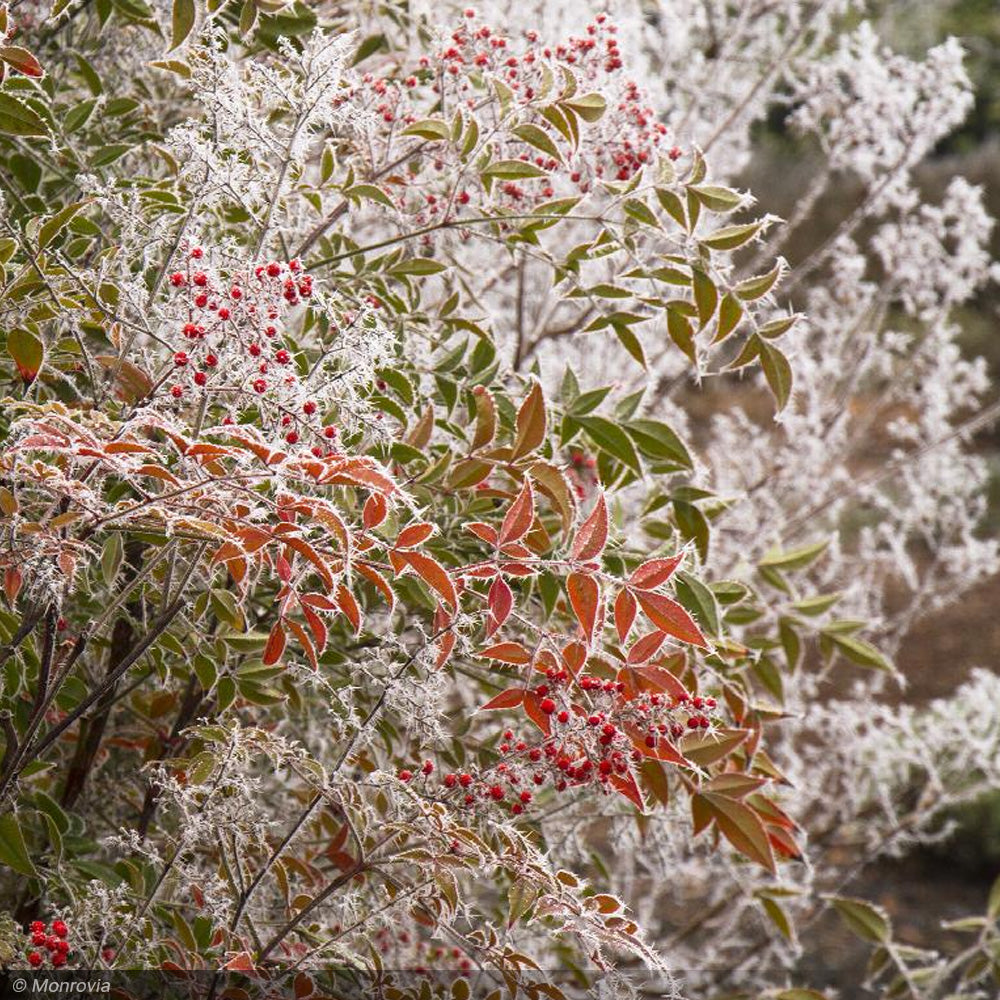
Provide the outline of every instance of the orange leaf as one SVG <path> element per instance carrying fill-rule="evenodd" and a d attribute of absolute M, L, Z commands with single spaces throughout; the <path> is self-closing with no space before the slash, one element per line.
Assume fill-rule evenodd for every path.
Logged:
<path fill-rule="evenodd" d="M 567 577 L 566 585 L 571 605 L 588 643 L 592 642 L 597 621 L 600 601 L 600 588 L 592 576 L 574 571 Z"/>
<path fill-rule="evenodd" d="M 336 598 L 338 606 L 342 610 L 349 620 L 356 634 L 361 630 L 361 611 L 356 599 L 349 589 L 345 585 L 339 584 L 337 591 Z"/>
<path fill-rule="evenodd" d="M 688 764 L 685 758 L 669 740 L 662 736 L 655 734 L 652 747 L 647 742 L 647 735 L 635 723 L 626 723 L 624 728 L 636 750 L 643 756 L 683 766 Z"/>
<path fill-rule="evenodd" d="M 516 707 L 522 703 L 524 696 L 524 690 L 516 687 L 502 692 L 486 704 L 482 706 L 480 710 L 486 710 L 503 709 Z"/>
<path fill-rule="evenodd" d="M 620 641 L 624 643 L 631 629 L 636 614 L 637 604 L 631 592 L 624 588 L 619 592 L 615 602 L 614 611 L 615 626 Z"/>
<path fill-rule="evenodd" d="M 303 556 L 314 565 L 327 588 L 332 588 L 334 583 L 333 577 L 327 563 L 311 545 L 303 539 L 296 537 L 290 537 L 283 539 L 286 545 Z"/>
<path fill-rule="evenodd" d="M 390 612 L 393 608 L 395 603 L 395 594 L 385 577 L 375 569 L 367 564 L 359 562 L 355 564 L 356 569 L 372 583 L 382 594 L 389 606 Z"/>
<path fill-rule="evenodd" d="M 372 493 L 365 503 L 363 510 L 363 524 L 366 529 L 371 529 L 377 526 L 383 522 L 387 514 L 387 503 L 384 497 L 378 493 Z"/>
<path fill-rule="evenodd" d="M 662 645 L 666 638 L 666 632 L 655 630 L 644 635 L 637 640 L 628 651 L 627 662 L 631 665 L 636 665 L 648 662 L 656 653 Z"/>
<path fill-rule="evenodd" d="M 294 632 L 307 656 L 314 670 L 318 670 L 319 666 L 316 650 L 306 630 L 297 622 L 293 620 L 288 620 L 286 625 Z"/>
<path fill-rule="evenodd" d="M 514 447 L 511 456 L 511 461 L 515 461 L 538 448 L 544 440 L 546 431 L 546 418 L 544 397 L 540 385 L 535 381 L 519 411 L 516 420 L 516 435 Z"/>
<path fill-rule="evenodd" d="M 12 567 L 7 567 L 4 572 L 4 591 L 9 602 L 13 603 L 17 596 L 21 588 L 22 582 L 22 575 L 19 569 Z"/>
<path fill-rule="evenodd" d="M 441 669 L 450 657 L 456 643 L 456 635 L 452 630 L 442 635 L 438 643 L 438 655 L 435 661 L 435 669 Z"/>
<path fill-rule="evenodd" d="M 307 605 L 303 601 L 302 613 L 313 635 L 318 653 L 322 654 L 326 646 L 328 637 L 328 631 L 326 625 L 320 616 Z"/>
<path fill-rule="evenodd" d="M 414 571 L 454 609 L 457 609 L 458 599 L 454 585 L 449 575 L 443 566 L 433 558 L 422 553 L 410 551 L 405 551 L 398 554 L 402 561 L 410 566 Z"/>
<path fill-rule="evenodd" d="M 651 590 L 668 580 L 683 559 L 683 552 L 670 558 L 649 560 L 640 565 L 632 574 L 629 580 L 630 584 L 639 589 Z"/>
<path fill-rule="evenodd" d="M 602 553 L 606 545 L 608 536 L 608 514 L 604 494 L 600 493 L 593 509 L 576 533 L 571 553 L 571 558 L 580 561 L 589 561 L 594 559 Z"/>
<path fill-rule="evenodd" d="M 286 636 L 281 621 L 277 621 L 271 629 L 268 640 L 265 646 L 262 659 L 265 665 L 272 665 L 280 659 L 284 650 L 286 642 Z"/>
<path fill-rule="evenodd" d="M 540 707 L 541 697 L 533 691 L 529 691 L 524 693 L 523 707 L 525 712 L 528 717 L 542 732 L 547 738 L 550 734 L 551 730 L 551 721 L 550 716 L 543 712 Z"/>
<path fill-rule="evenodd" d="M 683 607 L 675 601 L 662 595 L 640 590 L 637 595 L 639 603 L 647 616 L 656 627 L 681 641 L 708 648 L 706 640 L 695 622 Z"/>
<path fill-rule="evenodd" d="M 533 490 L 529 479 L 525 478 L 521 491 L 509 509 L 502 524 L 499 536 L 499 544 L 504 545 L 517 541 L 529 531 L 534 520 L 534 501 Z"/>
<path fill-rule="evenodd" d="M 478 537 L 489 544 L 494 545 L 498 542 L 498 534 L 495 528 L 482 522 L 473 522 L 465 525 L 465 529 L 476 535 Z"/>
<path fill-rule="evenodd" d="M 420 544 L 432 535 L 436 529 L 434 525 L 428 522 L 423 522 L 411 525 L 403 529 L 399 534 L 395 543 L 395 548 L 409 548 Z"/>
<path fill-rule="evenodd" d="M 513 642 L 501 642 L 481 651 L 478 655 L 511 664 L 520 665 L 530 662 L 531 656 L 527 649 L 519 643 Z"/>

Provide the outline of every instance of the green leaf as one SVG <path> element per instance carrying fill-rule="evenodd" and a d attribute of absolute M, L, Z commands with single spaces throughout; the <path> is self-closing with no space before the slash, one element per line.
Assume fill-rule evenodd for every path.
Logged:
<path fill-rule="evenodd" d="M 39 249 L 44 249 L 81 209 L 86 202 L 76 202 L 66 206 L 48 219 L 40 226 L 38 234 L 38 243 Z"/>
<path fill-rule="evenodd" d="M 562 102 L 564 106 L 573 110 L 580 118 L 589 123 L 597 122 L 604 114 L 606 110 L 606 99 L 598 93 L 590 93 Z"/>
<path fill-rule="evenodd" d="M 694 194 L 700 203 L 711 211 L 719 213 L 728 213 L 739 207 L 742 201 L 741 195 L 729 188 L 713 185 L 689 185 L 687 190 Z"/>
<path fill-rule="evenodd" d="M 631 330 L 627 324 L 619 323 L 612 323 L 612 326 L 618 339 L 634 360 L 635 360 L 644 368 L 646 368 L 646 360 L 644 351 L 641 343 L 635 333 Z"/>
<path fill-rule="evenodd" d="M 869 643 L 850 636 L 832 633 L 823 633 L 828 635 L 838 650 L 852 662 L 860 666 L 887 672 L 894 672 L 893 666 L 874 646 Z"/>
<path fill-rule="evenodd" d="M 43 120 L 34 110 L 6 93 L 0 93 L 0 133 L 21 136 L 44 136 L 48 135 L 48 129 Z"/>
<path fill-rule="evenodd" d="M 38 873 L 34 867 L 27 850 L 18 819 L 13 813 L 8 813 L 0 817 L 0 862 L 19 874 L 29 877 L 37 877 Z"/>
<path fill-rule="evenodd" d="M 396 276 L 425 276 L 437 274 L 445 270 L 445 266 L 438 261 L 428 258 L 412 258 L 403 261 L 389 269 L 389 273 Z"/>
<path fill-rule="evenodd" d="M 776 284 L 783 271 L 783 266 L 780 261 L 773 269 L 766 274 L 747 279 L 737 284 L 734 290 L 737 296 L 744 301 L 754 301 L 766 295 Z"/>
<path fill-rule="evenodd" d="M 481 176 L 502 180 L 534 178 L 547 176 L 545 171 L 533 164 L 519 160 L 499 160 L 488 165 L 481 172 Z"/>
<path fill-rule="evenodd" d="M 447 123 L 437 119 L 424 119 L 406 127 L 401 134 L 418 136 L 433 141 L 450 139 L 451 131 Z"/>
<path fill-rule="evenodd" d="M 738 801 L 719 794 L 708 792 L 701 795 L 710 804 L 718 829 L 740 853 L 757 862 L 773 874 L 776 870 L 775 860 L 768 837 L 762 822 L 756 812 L 748 806 Z"/>
<path fill-rule="evenodd" d="M 791 367 L 786 357 L 781 351 L 765 340 L 761 340 L 759 346 L 761 363 L 766 379 L 777 404 L 779 410 L 783 409 L 789 400 L 793 381 L 793 377 Z"/>
<path fill-rule="evenodd" d="M 693 468 L 692 459 L 683 441 L 668 425 L 660 421 L 648 419 L 640 419 L 627 422 L 623 426 L 642 455 L 655 460 L 675 462 L 687 468 Z"/>
<path fill-rule="evenodd" d="M 810 565 L 829 545 L 829 539 L 790 550 L 779 550 L 770 552 L 758 562 L 758 567 L 766 567 L 784 571 L 803 569 Z"/>
<path fill-rule="evenodd" d="M 612 457 L 622 462 L 633 471 L 641 474 L 642 468 L 639 457 L 632 442 L 622 428 L 611 421 L 599 416 L 575 418 L 598 447 Z"/>
<path fill-rule="evenodd" d="M 827 897 L 850 930 L 862 939 L 883 945 L 891 939 L 891 925 L 885 912 L 867 901 L 844 897 L 832 896 Z"/>
<path fill-rule="evenodd" d="M 713 592 L 701 581 L 685 571 L 678 571 L 674 577 L 676 599 L 692 614 L 703 629 L 718 637 L 720 629 L 718 609 Z"/>
<path fill-rule="evenodd" d="M 560 151 L 551 138 L 545 131 L 536 125 L 529 123 L 524 123 L 514 128 L 513 133 L 525 142 L 562 163 L 562 157 Z"/>
<path fill-rule="evenodd" d="M 717 230 L 700 240 L 703 245 L 715 250 L 732 250 L 744 245 L 756 235 L 762 227 L 761 221 L 747 224 L 728 226 Z"/>
<path fill-rule="evenodd" d="M 21 328 L 16 328 L 10 331 L 7 341 L 7 351 L 13 360 L 23 381 L 30 384 L 36 378 L 44 360 L 44 348 L 41 340 L 31 331 Z"/>
<path fill-rule="evenodd" d="M 169 52 L 176 49 L 187 39 L 195 23 L 196 12 L 194 0 L 174 0 L 172 11 L 172 41 Z"/>

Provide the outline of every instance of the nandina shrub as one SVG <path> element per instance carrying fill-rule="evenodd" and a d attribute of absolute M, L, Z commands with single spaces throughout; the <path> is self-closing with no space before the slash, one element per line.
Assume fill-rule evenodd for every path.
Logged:
<path fill-rule="evenodd" d="M 675 427 L 688 421 L 669 390 L 690 380 L 746 379 L 756 405 L 805 426 L 816 417 L 792 401 L 793 368 L 783 348 L 801 318 L 781 294 L 787 267 L 763 241 L 773 221 L 724 178 L 626 70 L 617 22 L 598 12 L 573 35 L 518 31 L 468 9 L 432 26 L 391 5 L 374 13 L 275 3 L 174 3 L 162 10 L 134 0 L 37 15 L 17 9 L 8 25 L 0 126 L 9 186 L 1 250 L 9 396 L 3 415 L 4 725 L 0 859 L 8 868 L 6 945 L 15 967 L 228 969 L 323 985 L 329 970 L 410 970 L 394 985 L 419 993 L 423 971 L 486 972 L 498 985 L 554 995 L 570 969 L 581 983 L 615 968 L 665 975 L 675 962 L 647 902 L 677 870 L 676 896 L 699 892 L 713 955 L 747 946 L 713 927 L 723 890 L 769 922 L 753 985 L 778 985 L 795 936 L 787 906 L 821 896 L 803 862 L 809 809 L 787 786 L 850 776 L 884 755 L 876 738 L 918 741 L 921 727 L 863 734 L 877 688 L 863 690 L 857 738 L 833 753 L 824 741 L 854 717 L 813 703 L 818 681 L 801 679 L 803 650 L 890 676 L 894 669 L 851 617 L 837 618 L 824 531 L 804 543 L 767 501 L 742 522 L 726 468 L 759 469 L 768 453 L 735 444 L 740 420 L 722 412 L 708 454 L 695 452 Z M 866 903 L 834 901 L 871 939 L 888 944 L 889 923 Z M 789 736 L 779 735 L 786 697 L 799 716 Z M 806 367 L 806 397 L 822 380 Z"/>

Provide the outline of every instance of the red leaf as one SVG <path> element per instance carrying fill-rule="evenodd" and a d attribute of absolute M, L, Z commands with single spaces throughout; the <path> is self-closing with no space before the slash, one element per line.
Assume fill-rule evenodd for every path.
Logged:
<path fill-rule="evenodd" d="M 307 605 L 303 604 L 302 611 L 305 619 L 314 637 L 317 650 L 321 654 L 324 650 L 326 646 L 328 637 L 328 631 L 326 625 L 320 616 Z"/>
<path fill-rule="evenodd" d="M 265 665 L 272 665 L 280 659 L 284 650 L 286 642 L 286 636 L 281 621 L 277 621 L 272 628 L 262 656 L 262 660 Z"/>
<path fill-rule="evenodd" d="M 551 730 L 551 723 L 550 716 L 543 712 L 540 707 L 541 697 L 534 692 L 529 691 L 524 694 L 523 707 L 525 712 L 528 717 L 542 732 L 547 738 L 550 734 Z"/>
<path fill-rule="evenodd" d="M 438 641 L 438 655 L 435 661 L 435 669 L 441 669 L 450 657 L 456 643 L 456 635 L 452 630 L 443 634 Z"/>
<path fill-rule="evenodd" d="M 302 555 L 314 565 L 327 588 L 332 588 L 334 583 L 332 574 L 326 562 L 312 546 L 303 539 L 295 537 L 284 538 L 285 545 Z"/>
<path fill-rule="evenodd" d="M 637 606 L 634 596 L 624 587 L 619 593 L 615 601 L 614 614 L 615 625 L 620 641 L 624 643 L 631 629 L 636 614 Z"/>
<path fill-rule="evenodd" d="M 668 580 L 683 559 L 685 553 L 681 552 L 671 558 L 649 560 L 640 565 L 632 574 L 629 580 L 629 584 L 639 589 L 652 590 Z"/>
<path fill-rule="evenodd" d="M 13 603 L 22 586 L 22 575 L 20 570 L 14 567 L 7 567 L 4 572 L 4 590 L 9 602 Z"/>
<path fill-rule="evenodd" d="M 255 968 L 250 955 L 246 952 L 240 952 L 222 967 L 228 970 L 251 971 Z"/>
<path fill-rule="evenodd" d="M 458 598 L 454 585 L 449 575 L 443 566 L 433 558 L 422 553 L 410 551 L 397 553 L 401 560 L 408 565 L 455 610 L 457 608 Z"/>
<path fill-rule="evenodd" d="M 596 625 L 600 600 L 600 588 L 592 576 L 577 572 L 569 574 L 566 583 L 567 590 L 571 605 L 588 643 L 592 642 Z"/>
<path fill-rule="evenodd" d="M 593 509 L 576 533 L 571 553 L 571 558 L 580 561 L 589 561 L 594 559 L 602 553 L 606 545 L 608 536 L 608 516 L 605 498 L 602 492 L 598 497 Z"/>
<path fill-rule="evenodd" d="M 529 479 L 525 478 L 521 491 L 509 509 L 502 524 L 499 537 L 499 544 L 503 545 L 519 540 L 529 531 L 534 520 L 534 501 L 533 490 Z"/>
<path fill-rule="evenodd" d="M 524 696 L 524 690 L 520 688 L 512 688 L 502 692 L 486 704 L 482 706 L 480 710 L 486 710 L 503 709 L 516 707 L 522 703 Z"/>
<path fill-rule="evenodd" d="M 341 583 L 337 590 L 336 598 L 337 604 L 340 609 L 348 618 L 356 634 L 361 630 L 361 611 L 356 599 L 350 590 Z"/>
<path fill-rule="evenodd" d="M 627 660 L 628 664 L 635 665 L 646 663 L 653 657 L 662 645 L 666 638 L 666 632 L 655 630 L 644 635 L 637 640 L 628 651 Z"/>
<path fill-rule="evenodd" d="M 7 63 L 23 74 L 30 77 L 42 77 L 43 69 L 34 55 L 25 48 L 18 46 L 2 46 L 0 50 L 0 59 Z"/>
<path fill-rule="evenodd" d="M 671 742 L 666 737 L 659 735 L 654 736 L 654 744 L 651 748 L 646 741 L 647 734 L 642 731 L 638 726 L 632 723 L 627 723 L 624 728 L 636 750 L 643 756 L 683 766 L 689 763 Z"/>
<path fill-rule="evenodd" d="M 522 665 L 530 662 L 531 656 L 527 649 L 519 643 L 513 642 L 502 642 L 481 651 L 478 655 L 514 665 Z"/>
<path fill-rule="evenodd" d="M 371 529 L 382 523 L 387 515 L 387 503 L 384 497 L 379 493 L 372 493 L 365 503 L 363 510 L 363 522 L 366 529 Z"/>
<path fill-rule="evenodd" d="M 496 545 L 498 538 L 498 533 L 494 527 L 482 522 L 473 522 L 465 525 L 465 529 L 476 535 L 478 537 L 489 544 Z"/>
<path fill-rule="evenodd" d="M 561 652 L 562 658 L 567 670 L 573 675 L 577 675 L 584 665 L 586 661 L 586 648 L 582 643 L 576 642 L 571 642 L 564 647 Z"/>
<path fill-rule="evenodd" d="M 432 535 L 436 529 L 434 525 L 428 522 L 423 522 L 405 527 L 399 534 L 396 540 L 395 548 L 409 548 L 419 545 Z"/>
<path fill-rule="evenodd" d="M 644 811 L 645 807 L 645 803 L 641 792 L 631 773 L 627 773 L 623 776 L 612 774 L 609 777 L 609 781 L 617 791 L 632 802 L 637 808 Z"/>
<path fill-rule="evenodd" d="M 692 618 L 680 604 L 662 595 L 640 590 L 637 595 L 639 603 L 647 616 L 656 627 L 679 640 L 705 648 L 709 648 L 705 638 Z"/>
<path fill-rule="evenodd" d="M 502 578 L 497 577 L 491 585 L 488 596 L 488 605 L 494 624 L 489 630 L 490 634 L 502 626 L 508 617 L 513 607 L 513 596 L 510 588 Z"/>

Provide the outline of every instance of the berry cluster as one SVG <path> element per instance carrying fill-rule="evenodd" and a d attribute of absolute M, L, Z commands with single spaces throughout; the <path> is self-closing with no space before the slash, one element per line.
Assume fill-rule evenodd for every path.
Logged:
<path fill-rule="evenodd" d="M 431 171 L 417 171 L 401 177 L 401 194 L 394 195 L 397 205 L 422 225 L 458 215 L 474 198 L 519 211 L 527 211 L 552 198 L 589 190 L 596 180 L 629 180 L 662 151 L 667 131 L 636 82 L 620 79 L 623 62 L 614 22 L 605 14 L 597 14 L 581 34 L 551 47 L 543 44 L 533 29 L 514 37 L 479 19 L 475 11 L 469 8 L 438 52 L 423 57 L 409 70 L 388 69 L 383 75 L 365 73 L 360 86 L 340 97 L 367 107 L 382 124 L 383 155 L 394 158 L 397 131 L 424 118 L 446 97 L 448 105 L 464 107 L 467 117 L 479 120 L 480 134 L 490 134 L 494 153 L 500 159 L 519 159 L 545 172 L 535 178 L 503 180 L 488 192 L 469 182 L 457 148 L 435 147 Z M 584 129 L 574 150 L 540 111 L 557 97 L 550 82 L 568 77 L 576 80 L 577 96 L 588 90 L 607 96 L 607 112 L 601 121 Z M 522 110 L 516 119 L 544 132 L 565 157 L 561 160 L 512 132 L 497 132 L 489 108 L 483 116 L 482 81 L 493 81 L 495 90 L 509 95 Z M 457 168 L 462 181 L 454 185 L 448 184 L 449 168 Z M 675 146 L 666 154 L 675 160 L 682 152 Z"/>
<path fill-rule="evenodd" d="M 61 920 L 52 921 L 51 928 L 43 922 L 37 920 L 31 923 L 28 933 L 32 950 L 28 952 L 27 961 L 31 967 L 37 969 L 42 967 L 48 957 L 51 968 L 60 968 L 66 965 L 68 955 L 71 949 L 67 939 L 69 931 L 66 923 Z"/>
<path fill-rule="evenodd" d="M 687 731 L 710 729 L 717 702 L 713 697 L 652 693 L 628 698 L 625 683 L 586 675 L 573 678 L 567 670 L 552 668 L 547 671 L 547 682 L 532 689 L 538 709 L 549 721 L 550 734 L 534 746 L 506 729 L 498 749 L 504 758 L 491 769 L 477 776 L 467 772 L 444 774 L 439 782 L 434 779 L 435 765 L 430 759 L 412 769 L 399 770 L 398 779 L 406 783 L 421 781 L 426 792 L 455 793 L 464 807 L 504 804 L 515 817 L 526 812 L 539 788 L 549 786 L 559 792 L 585 785 L 595 785 L 610 792 L 615 778 L 634 777 L 632 768 L 646 756 L 671 747 Z M 570 701 L 571 683 L 588 694 L 588 709 Z"/>
<path fill-rule="evenodd" d="M 307 432 L 313 441 L 311 452 L 318 457 L 331 453 L 331 444 L 338 435 L 337 427 L 323 425 L 318 402 L 310 396 L 295 369 L 293 354 L 282 340 L 282 314 L 313 296 L 312 279 L 298 260 L 257 264 L 249 278 L 215 275 L 202 265 L 204 251 L 198 246 L 189 251 L 186 269 L 169 275 L 170 285 L 183 297 L 184 320 L 177 331 L 179 346 L 172 356 L 176 379 L 170 387 L 170 395 L 178 401 L 190 394 L 212 393 L 213 397 L 259 406 L 266 401 L 277 411 L 275 418 L 285 443 L 295 446 Z"/>
<path fill-rule="evenodd" d="M 373 934 L 374 944 L 382 955 L 393 954 L 396 964 L 421 974 L 431 971 L 439 972 L 451 969 L 466 972 L 472 970 L 472 963 L 463 950 L 455 946 L 447 947 L 424 940 L 419 934 L 405 929 L 400 930 L 382 927 Z"/>

